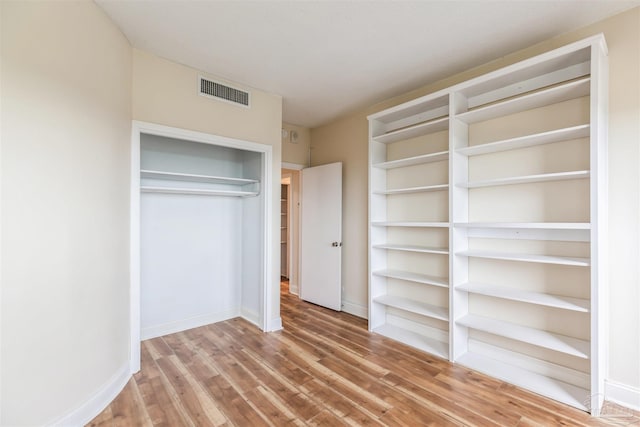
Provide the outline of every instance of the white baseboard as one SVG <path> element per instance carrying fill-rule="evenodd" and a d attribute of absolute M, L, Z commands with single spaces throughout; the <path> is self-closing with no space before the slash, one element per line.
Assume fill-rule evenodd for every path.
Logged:
<path fill-rule="evenodd" d="M 297 296 L 299 295 L 299 287 L 297 284 L 293 283 L 290 280 L 289 289 L 289 293 L 293 294 Z"/>
<path fill-rule="evenodd" d="M 640 411 L 640 388 L 634 387 L 613 381 L 605 380 L 605 400 L 607 400 L 625 407 L 638 411 Z"/>
<path fill-rule="evenodd" d="M 128 360 L 116 373 L 91 396 L 82 404 L 76 409 L 56 421 L 49 424 L 51 426 L 61 427 L 66 426 L 82 426 L 87 424 L 98 415 L 113 401 L 126 385 L 131 376 Z"/>
<path fill-rule="evenodd" d="M 236 310 L 226 311 L 206 314 L 163 324 L 153 326 L 141 329 L 141 340 L 144 340 L 179 332 L 190 329 L 238 317 L 241 314 Z"/>
<path fill-rule="evenodd" d="M 262 326 L 259 314 L 251 310 L 248 310 L 243 308 L 242 310 L 241 308 L 240 316 L 244 319 L 248 321 L 256 326 L 262 330 Z"/>
<path fill-rule="evenodd" d="M 283 329 L 281 317 L 278 317 L 270 320 L 268 325 L 266 325 L 265 332 L 271 332 L 278 331 Z"/>
<path fill-rule="evenodd" d="M 354 303 L 347 301 L 342 301 L 342 311 L 353 315 L 361 318 L 368 319 L 368 310 L 366 306 Z"/>

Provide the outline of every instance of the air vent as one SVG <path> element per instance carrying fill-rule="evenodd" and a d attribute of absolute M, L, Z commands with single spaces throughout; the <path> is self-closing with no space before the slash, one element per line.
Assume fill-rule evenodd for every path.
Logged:
<path fill-rule="evenodd" d="M 218 99 L 248 107 L 250 100 L 250 93 L 225 85 L 206 79 L 200 76 L 199 79 L 199 91 L 200 95 Z"/>

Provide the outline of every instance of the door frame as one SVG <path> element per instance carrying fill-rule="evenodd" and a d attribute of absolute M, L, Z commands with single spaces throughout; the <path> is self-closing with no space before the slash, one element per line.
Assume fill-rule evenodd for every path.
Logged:
<path fill-rule="evenodd" d="M 255 152 L 262 154 L 262 182 L 260 188 L 263 195 L 263 217 L 262 221 L 263 233 L 262 285 L 261 300 L 261 325 L 257 325 L 264 331 L 271 331 L 281 329 L 279 313 L 274 313 L 272 301 L 274 293 L 279 296 L 279 280 L 277 290 L 272 278 L 273 266 L 273 221 L 272 217 L 273 197 L 273 181 L 272 146 L 190 130 L 134 120 L 132 123 L 131 140 L 130 187 L 130 314 L 130 353 L 129 358 L 130 370 L 132 374 L 140 370 L 141 339 L 140 328 L 140 169 L 140 135 L 146 134 L 174 138 L 188 141 L 215 145 Z"/>

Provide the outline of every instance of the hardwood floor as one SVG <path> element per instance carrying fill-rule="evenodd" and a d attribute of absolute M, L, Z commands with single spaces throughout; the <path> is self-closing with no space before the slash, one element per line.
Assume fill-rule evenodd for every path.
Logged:
<path fill-rule="evenodd" d="M 264 333 L 243 319 L 234 319 L 142 342 L 142 368 L 113 402 L 88 425 L 93 426 L 281 426 L 285 425 L 362 426 L 366 425 L 411 426 L 605 426 L 640 425 L 640 414 L 610 405 L 606 410 L 619 416 L 596 419 L 588 414 L 421 352 L 380 336 L 369 334 L 365 320 L 303 302 L 283 291 L 281 313 L 285 330 L 274 333 Z"/>

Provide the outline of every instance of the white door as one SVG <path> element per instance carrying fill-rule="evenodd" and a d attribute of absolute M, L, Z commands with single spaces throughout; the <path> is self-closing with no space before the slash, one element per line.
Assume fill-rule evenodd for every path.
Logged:
<path fill-rule="evenodd" d="M 320 166 L 302 169 L 301 216 L 301 225 L 300 296 L 303 300 L 317 304 L 337 311 L 341 311 L 341 279 L 342 215 L 342 163 L 334 163 Z"/>

